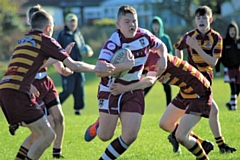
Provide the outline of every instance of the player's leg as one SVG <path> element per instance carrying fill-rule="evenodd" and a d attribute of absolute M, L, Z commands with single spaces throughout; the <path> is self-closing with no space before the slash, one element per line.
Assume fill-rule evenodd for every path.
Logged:
<path fill-rule="evenodd" d="M 162 83 L 163 85 L 166 97 L 166 105 L 167 107 L 170 103 L 172 99 L 171 86 L 167 84 Z"/>
<path fill-rule="evenodd" d="M 213 99 L 213 102 L 211 108 L 209 119 L 209 124 L 212 132 L 215 138 L 217 144 L 220 150 L 220 152 L 225 153 L 231 152 L 231 153 L 236 151 L 237 150 L 233 147 L 228 146 L 225 142 L 224 137 L 222 135 L 221 128 L 219 120 L 219 112 L 218 107 L 215 101 Z"/>
<path fill-rule="evenodd" d="M 191 153 L 197 157 L 197 159 L 205 159 L 209 160 L 209 158 L 207 154 L 205 152 L 201 145 L 194 137 L 190 136 L 191 131 L 193 130 L 196 124 L 200 121 L 201 117 L 199 116 L 189 114 L 185 114 L 181 119 L 177 129 L 176 132 L 175 136 L 176 136 L 178 142 L 187 148 Z"/>
<path fill-rule="evenodd" d="M 140 113 L 128 112 L 121 112 L 120 117 L 121 122 L 122 126 L 122 134 L 111 142 L 107 147 L 100 159 L 102 160 L 105 159 L 115 159 L 125 152 L 128 148 L 136 139 L 139 131 L 142 118 L 142 116 Z M 116 128 L 116 123 L 115 126 Z"/>
<path fill-rule="evenodd" d="M 64 115 L 62 111 L 62 108 L 60 104 L 58 104 L 49 108 L 48 111 L 51 117 L 48 118 L 52 118 L 53 121 L 55 126 L 54 125 L 54 130 L 56 134 L 56 139 L 54 140 L 53 147 L 53 157 L 58 158 L 62 157 L 62 155 L 61 155 L 64 136 L 64 131 L 65 127 L 64 122 Z"/>
<path fill-rule="evenodd" d="M 53 129 L 51 127 L 46 117 L 44 115 L 43 117 L 36 121 L 32 123 L 28 124 L 26 124 L 27 126 L 31 131 L 32 132 L 37 135 L 38 138 L 36 140 L 32 145 L 28 152 L 27 157 L 33 159 L 39 159 L 40 157 L 46 149 L 50 146 L 53 141 L 55 137 L 55 133 Z"/>
<path fill-rule="evenodd" d="M 185 111 L 185 107 L 182 103 L 178 102 L 174 102 L 169 104 L 161 118 L 159 124 L 160 128 L 170 133 L 168 137 L 169 142 L 172 144 L 173 148 L 173 152 L 176 153 L 181 153 L 181 150 L 179 144 L 176 139 L 175 136 L 175 132 L 178 126 L 178 120 L 184 115 Z M 178 104 L 178 106 L 183 106 L 180 108 L 176 107 L 174 104 Z"/>

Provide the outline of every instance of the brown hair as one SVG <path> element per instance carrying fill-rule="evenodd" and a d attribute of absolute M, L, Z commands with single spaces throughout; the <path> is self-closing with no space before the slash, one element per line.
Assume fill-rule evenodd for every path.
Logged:
<path fill-rule="evenodd" d="M 195 16 L 204 16 L 205 14 L 210 16 L 211 18 L 212 16 L 212 12 L 211 8 L 205 5 L 204 6 L 200 6 L 196 9 L 195 14 Z"/>
<path fill-rule="evenodd" d="M 120 17 L 126 15 L 128 13 L 133 14 L 137 14 L 136 10 L 131 6 L 127 5 L 123 5 L 119 7 L 117 17 L 119 21 Z"/>
<path fill-rule="evenodd" d="M 31 20 L 31 25 L 32 29 L 43 29 L 46 25 L 51 23 L 51 15 L 44 11 L 38 11 L 34 13 Z"/>
<path fill-rule="evenodd" d="M 43 7 L 39 4 L 38 4 L 34 6 L 33 6 L 30 8 L 29 9 L 27 15 L 28 19 L 31 20 L 33 14 L 38 11 L 44 11 Z"/>

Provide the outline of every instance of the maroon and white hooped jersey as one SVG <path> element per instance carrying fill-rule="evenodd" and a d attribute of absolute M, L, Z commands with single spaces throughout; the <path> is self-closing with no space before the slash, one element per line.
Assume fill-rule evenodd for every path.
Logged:
<path fill-rule="evenodd" d="M 150 32 L 146 29 L 138 28 L 136 35 L 132 38 L 125 38 L 121 32 L 119 31 L 121 30 L 116 30 L 107 41 L 104 45 L 100 52 L 99 59 L 100 60 L 104 60 L 108 62 L 109 62 L 116 51 L 121 48 L 129 48 L 134 56 L 135 60 L 135 64 L 133 68 L 124 76 L 116 79 L 111 76 L 106 77 L 102 77 L 101 79 L 99 91 L 103 91 L 108 92 L 109 90 L 108 86 L 109 87 L 113 82 L 118 83 L 124 84 L 128 84 L 136 82 L 140 80 L 142 76 L 142 72 L 144 68 L 144 64 L 147 58 L 148 53 L 150 49 L 154 49 L 159 48 L 161 44 L 162 46 L 162 41 L 156 37 Z"/>

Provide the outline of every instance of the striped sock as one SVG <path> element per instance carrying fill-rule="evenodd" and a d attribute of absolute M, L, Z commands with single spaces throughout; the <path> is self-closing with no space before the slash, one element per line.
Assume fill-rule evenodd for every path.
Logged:
<path fill-rule="evenodd" d="M 195 138 L 197 140 L 202 144 L 204 140 L 205 139 L 203 139 L 193 132 L 191 132 L 190 135 L 191 136 Z"/>
<path fill-rule="evenodd" d="M 226 143 L 225 142 L 225 141 L 223 136 L 222 136 L 215 138 L 217 145 L 220 146 Z"/>
<path fill-rule="evenodd" d="M 196 143 L 193 147 L 189 149 L 190 152 L 195 155 L 198 160 L 210 160 L 208 156 L 205 152 L 200 143 L 201 142 L 196 141 Z"/>
<path fill-rule="evenodd" d="M 20 146 L 19 150 L 15 158 L 15 160 L 24 160 L 27 156 L 27 154 L 29 150 L 26 148 L 22 146 Z"/>
<path fill-rule="evenodd" d="M 108 160 L 117 159 L 117 157 L 118 157 L 126 151 L 129 146 L 124 143 L 120 136 L 118 137 L 113 141 L 109 144 L 105 151 L 99 160 Z"/>

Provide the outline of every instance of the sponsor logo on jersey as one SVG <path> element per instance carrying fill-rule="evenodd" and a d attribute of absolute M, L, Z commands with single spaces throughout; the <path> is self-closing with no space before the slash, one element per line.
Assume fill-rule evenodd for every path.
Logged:
<path fill-rule="evenodd" d="M 212 46 L 213 45 L 209 42 L 207 42 L 205 46 L 206 48 L 210 49 Z"/>
<path fill-rule="evenodd" d="M 34 47 L 36 47 L 36 43 L 33 38 L 32 36 L 29 36 L 21 38 L 18 42 L 18 44 L 24 44 L 28 42 Z"/>
<path fill-rule="evenodd" d="M 110 50 L 115 50 L 116 49 L 116 45 L 115 44 L 110 42 L 110 43 L 107 44 L 107 48 Z"/>
<path fill-rule="evenodd" d="M 101 108 L 104 104 L 104 100 L 103 99 L 99 99 L 99 108 Z"/>

